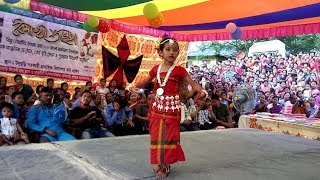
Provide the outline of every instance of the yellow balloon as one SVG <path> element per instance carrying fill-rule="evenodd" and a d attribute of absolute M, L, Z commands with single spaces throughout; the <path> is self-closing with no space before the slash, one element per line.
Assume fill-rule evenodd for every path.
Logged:
<path fill-rule="evenodd" d="M 148 20 L 150 26 L 154 28 L 158 28 L 162 25 L 164 17 L 163 19 L 163 17 L 162 13 L 159 13 L 158 16 L 155 17 L 157 18 L 151 19 Z"/>
<path fill-rule="evenodd" d="M 88 25 L 93 28 L 96 28 L 99 24 L 99 19 L 97 17 L 91 16 L 87 21 Z"/>
<path fill-rule="evenodd" d="M 156 5 L 152 3 L 149 3 L 145 5 L 143 9 L 143 12 L 145 16 L 149 19 L 153 19 L 156 18 L 159 13 L 158 9 Z"/>

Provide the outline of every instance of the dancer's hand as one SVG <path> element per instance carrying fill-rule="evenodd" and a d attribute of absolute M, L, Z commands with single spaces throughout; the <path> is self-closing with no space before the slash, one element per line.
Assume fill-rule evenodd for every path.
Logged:
<path fill-rule="evenodd" d="M 206 91 L 202 90 L 199 96 L 199 98 L 204 99 L 206 98 L 208 94 L 207 95 Z"/>
<path fill-rule="evenodd" d="M 132 83 L 128 86 L 128 90 L 131 92 L 138 92 L 139 89 L 138 89 L 134 83 Z"/>
<path fill-rule="evenodd" d="M 198 92 L 196 96 L 195 101 L 200 100 L 205 100 L 205 99 L 207 95 L 204 91 L 199 91 L 201 92 Z"/>

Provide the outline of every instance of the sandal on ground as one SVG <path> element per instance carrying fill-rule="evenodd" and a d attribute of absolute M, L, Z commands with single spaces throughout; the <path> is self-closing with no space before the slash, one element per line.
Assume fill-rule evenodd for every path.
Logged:
<path fill-rule="evenodd" d="M 156 169 L 155 166 L 153 169 L 152 167 L 152 171 L 155 175 L 156 174 L 161 170 L 162 166 L 161 165 L 157 165 Z"/>
<path fill-rule="evenodd" d="M 163 165 L 160 171 L 158 171 L 157 175 L 156 173 L 156 178 L 160 179 L 164 179 L 169 175 L 170 171 L 170 165 Z"/>

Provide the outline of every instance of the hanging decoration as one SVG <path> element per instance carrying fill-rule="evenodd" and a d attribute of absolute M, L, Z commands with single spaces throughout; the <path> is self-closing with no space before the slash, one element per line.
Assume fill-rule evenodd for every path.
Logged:
<path fill-rule="evenodd" d="M 83 29 L 87 31 L 88 32 L 97 32 L 97 29 L 90 26 L 88 22 L 84 22 L 83 25 Z"/>
<path fill-rule="evenodd" d="M 143 12 L 145 16 L 148 20 L 148 24 L 151 26 L 149 27 L 158 28 L 163 25 L 163 16 L 161 12 L 159 12 L 158 8 L 155 4 L 151 3 L 149 3 L 145 5 L 143 9 Z"/>
<path fill-rule="evenodd" d="M 236 31 L 235 32 L 231 34 L 231 36 L 233 40 L 237 40 L 241 39 L 242 35 L 242 31 L 240 27 L 237 27 Z"/>
<path fill-rule="evenodd" d="M 227 24 L 225 29 L 230 33 L 234 33 L 237 29 L 237 27 L 235 23 L 229 23 Z"/>
<path fill-rule="evenodd" d="M 153 19 L 157 17 L 159 13 L 158 8 L 155 4 L 151 3 L 149 3 L 145 5 L 143 9 L 143 12 L 145 16 L 149 19 Z"/>
<path fill-rule="evenodd" d="M 113 54 L 107 49 L 103 46 L 102 47 L 103 66 L 104 70 L 104 77 L 106 78 L 115 73 L 113 77 L 113 79 L 117 81 L 117 86 L 119 86 L 123 81 L 124 83 L 123 74 L 124 71 L 126 78 L 130 84 L 134 80 L 139 71 L 140 67 L 143 57 L 143 55 L 140 56 L 132 60 L 128 60 L 130 53 L 128 41 L 127 42 L 126 36 L 123 36 L 123 37 L 118 46 L 117 45 L 118 57 Z"/>
<path fill-rule="evenodd" d="M 157 17 L 153 19 L 148 19 L 149 25 L 154 28 L 158 28 L 162 25 L 163 21 L 163 17 L 162 13 L 159 13 Z"/>
<path fill-rule="evenodd" d="M 90 27 L 95 28 L 99 25 L 99 19 L 97 17 L 91 16 L 87 21 L 87 23 Z"/>
<path fill-rule="evenodd" d="M 97 29 L 102 33 L 107 33 L 109 31 L 110 27 L 109 23 L 105 20 L 104 19 L 100 19 L 99 22 L 99 26 L 98 24 Z"/>

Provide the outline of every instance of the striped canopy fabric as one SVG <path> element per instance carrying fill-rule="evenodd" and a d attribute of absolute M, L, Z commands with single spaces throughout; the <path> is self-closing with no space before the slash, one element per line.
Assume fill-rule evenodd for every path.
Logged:
<path fill-rule="evenodd" d="M 233 22 L 243 30 L 243 39 L 264 38 L 278 36 L 285 36 L 314 33 L 320 33 L 320 0 L 217 0 L 152 0 L 61 0 L 31 0 L 31 3 L 41 3 L 75 11 L 82 14 L 91 15 L 114 20 L 113 25 L 115 29 L 128 33 L 133 33 L 146 34 L 156 36 L 161 36 L 164 34 L 168 34 L 180 40 L 188 41 L 209 40 L 221 40 L 230 39 L 230 35 L 225 29 L 226 24 Z M 143 7 L 150 2 L 157 4 L 159 11 L 164 15 L 164 21 L 161 27 L 157 29 L 152 29 L 148 28 L 148 20 L 143 14 Z M 31 5 L 31 11 L 33 6 Z"/>

